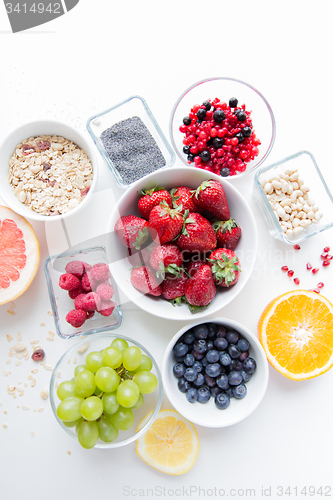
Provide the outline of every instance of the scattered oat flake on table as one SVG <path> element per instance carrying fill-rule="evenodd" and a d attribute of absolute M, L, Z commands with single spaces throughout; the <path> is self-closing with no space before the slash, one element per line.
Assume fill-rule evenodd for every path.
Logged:
<path fill-rule="evenodd" d="M 24 410 L 30 410 L 30 407 L 27 405 L 23 405 L 22 408 Z"/>
<path fill-rule="evenodd" d="M 31 370 L 32 375 L 33 374 L 36 374 L 38 371 L 38 369 L 35 369 Z"/>
<path fill-rule="evenodd" d="M 42 321 L 40 324 L 41 327 L 44 327 L 45 325 L 44 321 L 43 323 Z"/>
<path fill-rule="evenodd" d="M 48 394 L 49 394 L 47 389 L 43 389 L 40 394 L 42 398 L 42 399 L 46 399 L 48 398 Z"/>
<path fill-rule="evenodd" d="M 8 424 L 3 424 L 3 428 L 8 428 Z"/>
<path fill-rule="evenodd" d="M 39 412 L 43 412 L 44 410 L 44 408 L 43 407 L 39 407 L 37 411 Z"/>
<path fill-rule="evenodd" d="M 84 353 L 89 347 L 89 342 L 84 343 L 77 351 L 80 354 Z"/>
<path fill-rule="evenodd" d="M 9 309 L 8 308 L 7 313 L 11 315 L 15 315 L 15 311 L 11 309 Z"/>
<path fill-rule="evenodd" d="M 48 311 L 47 314 L 51 316 L 53 316 L 53 315 L 52 311 Z"/>
<path fill-rule="evenodd" d="M 33 437 L 35 433 L 32 431 L 31 430 L 30 435 Z"/>
<path fill-rule="evenodd" d="M 18 361 L 14 364 L 17 366 L 21 365 L 21 361 Z"/>
<path fill-rule="evenodd" d="M 17 340 L 18 342 L 22 340 L 22 334 L 23 333 L 19 332 L 17 334 Z"/>
<path fill-rule="evenodd" d="M 71 451 L 68 451 L 67 454 L 70 455 L 71 455 Z"/>
<path fill-rule="evenodd" d="M 10 334 L 7 334 L 6 337 L 8 342 L 9 342 L 14 339 L 13 338 Z"/>
<path fill-rule="evenodd" d="M 11 359 L 8 359 L 6 362 L 6 364 L 10 364 L 11 363 Z"/>

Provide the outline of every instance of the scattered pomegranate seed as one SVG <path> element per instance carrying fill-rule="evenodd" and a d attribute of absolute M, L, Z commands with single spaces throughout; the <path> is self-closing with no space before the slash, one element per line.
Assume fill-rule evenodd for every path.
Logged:
<path fill-rule="evenodd" d="M 289 277 L 292 277 L 294 275 L 294 271 L 292 270 L 288 270 L 288 273 L 287 273 Z"/>
<path fill-rule="evenodd" d="M 325 267 L 329 266 L 331 262 L 329 261 L 331 260 L 324 260 L 322 264 L 324 267 Z"/>
<path fill-rule="evenodd" d="M 326 260 L 332 260 L 333 259 L 333 255 L 327 254 Z"/>
<path fill-rule="evenodd" d="M 311 270 L 312 268 L 312 266 L 310 262 L 309 261 L 306 265 L 307 270 Z"/>
<path fill-rule="evenodd" d="M 319 282 L 317 285 L 317 288 L 323 288 L 324 287 L 324 283 L 323 282 Z"/>
<path fill-rule="evenodd" d="M 294 247 L 295 250 L 300 250 L 301 248 L 299 244 L 295 244 Z"/>
<path fill-rule="evenodd" d="M 282 271 L 287 272 L 288 270 L 288 266 L 284 265 L 286 266 L 282 266 L 281 269 Z"/>
<path fill-rule="evenodd" d="M 310 289 L 310 291 L 312 291 L 318 294 L 320 293 L 320 289 L 316 288 L 317 289 Z"/>
<path fill-rule="evenodd" d="M 294 281 L 297 286 L 298 284 L 299 286 L 300 282 L 299 278 L 294 278 Z"/>
<path fill-rule="evenodd" d="M 322 253 L 324 254 L 321 254 L 320 258 L 321 256 L 321 259 L 326 260 L 328 255 L 327 253 Z"/>
<path fill-rule="evenodd" d="M 328 246 L 327 246 L 322 250 L 327 253 L 330 251 L 330 247 Z"/>
<path fill-rule="evenodd" d="M 319 270 L 319 268 L 313 268 L 312 271 L 313 274 L 316 274 Z"/>

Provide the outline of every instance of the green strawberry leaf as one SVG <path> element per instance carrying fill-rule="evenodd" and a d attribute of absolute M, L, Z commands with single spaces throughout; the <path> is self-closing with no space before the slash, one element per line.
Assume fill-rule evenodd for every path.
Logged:
<path fill-rule="evenodd" d="M 161 191 L 165 189 L 164 187 L 159 187 L 158 184 L 156 186 L 148 190 L 143 190 L 139 191 L 139 194 L 143 196 L 147 195 L 151 196 L 154 192 Z"/>
<path fill-rule="evenodd" d="M 165 268 L 164 267 L 165 272 L 166 272 L 173 275 L 177 277 L 180 277 L 181 275 L 182 268 L 173 263 L 171 264 Z"/>
<path fill-rule="evenodd" d="M 179 296 L 181 297 L 177 297 L 174 299 L 168 300 L 168 302 L 169 302 L 174 306 L 180 306 L 185 298 L 185 296 Z"/>
<path fill-rule="evenodd" d="M 133 244 L 134 248 L 137 250 L 139 250 L 143 244 L 147 239 L 149 235 L 149 233 L 147 227 L 142 228 L 144 229 L 139 229 L 137 233 L 137 236 Z"/>

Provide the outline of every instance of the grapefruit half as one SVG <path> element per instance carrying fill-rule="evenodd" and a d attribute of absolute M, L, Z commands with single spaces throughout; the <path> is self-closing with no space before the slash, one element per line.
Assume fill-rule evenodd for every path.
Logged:
<path fill-rule="evenodd" d="M 10 302 L 17 298 L 27 290 L 35 276 L 39 266 L 40 256 L 39 242 L 31 225 L 26 219 L 5 206 L 0 206 L 0 305 Z"/>

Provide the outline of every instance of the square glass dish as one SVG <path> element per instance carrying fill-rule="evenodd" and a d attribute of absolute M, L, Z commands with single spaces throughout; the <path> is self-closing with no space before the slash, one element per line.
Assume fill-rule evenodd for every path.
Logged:
<path fill-rule="evenodd" d="M 259 207 L 267 225 L 270 233 L 275 238 L 290 244 L 296 244 L 312 236 L 333 226 L 333 197 L 312 154 L 307 151 L 301 151 L 293 155 L 287 157 L 280 161 L 257 171 L 255 175 L 253 196 Z"/>
<path fill-rule="evenodd" d="M 52 310 L 57 334 L 64 339 L 89 335 L 102 332 L 106 332 L 117 328 L 122 324 L 123 317 L 116 285 L 111 275 L 107 280 L 113 292 L 111 300 L 114 304 L 113 312 L 109 315 L 103 315 L 96 310 L 92 316 L 85 320 L 82 326 L 76 328 L 66 321 L 66 316 L 68 312 L 74 309 L 74 299 L 69 296 L 69 292 L 59 286 L 59 279 L 62 274 L 66 273 L 65 266 L 72 261 L 79 261 L 87 263 L 91 266 L 102 263 L 109 267 L 107 261 L 106 251 L 104 247 L 94 247 L 86 249 L 63 253 L 55 256 L 49 256 L 44 263 L 44 271 L 46 278 L 50 300 Z M 99 281 L 95 280 L 93 285 L 93 278 L 89 281 L 93 290 L 97 288 Z M 81 292 L 86 294 L 88 290 L 84 291 Z M 109 305 L 109 301 L 104 303 Z M 85 270 L 85 274 L 89 273 Z"/>
<path fill-rule="evenodd" d="M 137 180 L 158 169 L 172 166 L 175 162 L 175 154 L 145 100 L 138 96 L 133 96 L 105 111 L 90 118 L 87 122 L 87 129 L 103 159 L 110 169 L 118 185 L 125 189 Z"/>

